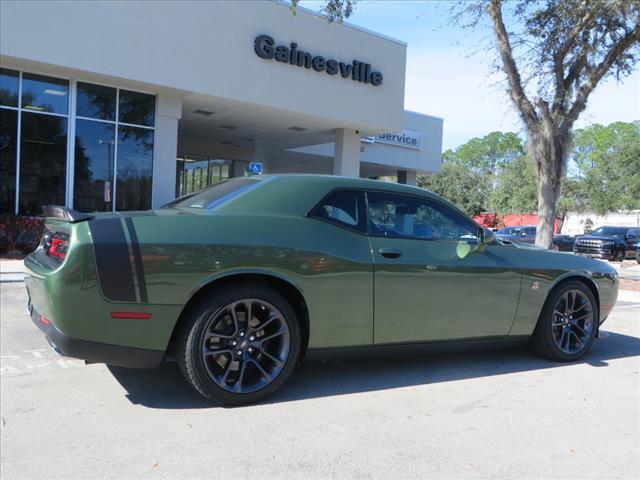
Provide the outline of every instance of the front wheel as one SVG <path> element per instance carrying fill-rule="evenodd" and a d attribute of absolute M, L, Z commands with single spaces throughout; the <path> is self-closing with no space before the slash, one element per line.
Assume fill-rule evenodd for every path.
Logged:
<path fill-rule="evenodd" d="M 588 350 L 595 336 L 598 323 L 598 313 L 597 304 L 591 290 L 581 282 L 571 281 L 559 286 L 551 293 L 544 306 L 531 340 L 532 345 L 538 353 L 553 360 L 564 361 L 573 361 L 582 357 Z"/>
<path fill-rule="evenodd" d="M 625 252 L 623 249 L 619 249 L 614 255 L 613 259 L 612 260 L 617 262 L 621 262 L 624 261 L 625 257 Z"/>
<path fill-rule="evenodd" d="M 301 334 L 295 311 L 277 291 L 260 284 L 240 283 L 210 290 L 192 307 L 184 320 L 178 340 L 178 361 L 182 372 L 187 381 L 204 397 L 216 403 L 229 406 L 247 404 L 261 400 L 274 392 L 291 376 L 300 355 L 301 345 Z"/>

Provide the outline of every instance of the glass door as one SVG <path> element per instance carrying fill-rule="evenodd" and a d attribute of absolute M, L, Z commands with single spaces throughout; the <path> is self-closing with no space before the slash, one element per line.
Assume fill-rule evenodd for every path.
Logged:
<path fill-rule="evenodd" d="M 75 161 L 74 180 L 74 208 L 80 211 L 111 211 L 113 207 L 113 190 L 115 139 L 115 125 L 107 123 L 78 119 L 76 125 Z"/>

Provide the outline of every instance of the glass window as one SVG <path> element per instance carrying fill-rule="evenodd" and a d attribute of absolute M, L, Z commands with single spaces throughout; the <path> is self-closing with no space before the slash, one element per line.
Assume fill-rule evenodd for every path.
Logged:
<path fill-rule="evenodd" d="M 150 126 L 154 126 L 155 108 L 155 96 L 141 93 L 124 90 L 120 90 L 119 97 L 119 122 L 139 125 Z"/>
<path fill-rule="evenodd" d="M 475 241 L 477 229 L 469 222 L 454 213 L 435 203 L 414 197 L 383 193 L 367 193 L 369 231 L 372 235 L 405 238 L 415 238 L 429 240 L 447 240 L 456 241 L 460 240 Z"/>
<path fill-rule="evenodd" d="M 78 119 L 76 123 L 75 156 L 74 185 L 74 209 L 81 211 L 112 211 L 113 179 L 113 162 L 115 151 L 115 125 L 107 123 Z"/>
<path fill-rule="evenodd" d="M 98 119 L 115 121 L 116 99 L 116 89 L 114 88 L 80 82 L 77 83 L 77 90 L 76 113 L 79 116 Z"/>
<path fill-rule="evenodd" d="M 19 72 L 2 68 L 0 71 L 0 105 L 14 107 L 18 107 L 19 83 Z"/>
<path fill-rule="evenodd" d="M 62 114 L 68 114 L 69 83 L 65 80 L 39 75 L 24 73 L 22 84 L 22 108 L 30 110 Z"/>
<path fill-rule="evenodd" d="M 340 191 L 331 195 L 312 211 L 311 216 L 346 226 L 359 229 L 363 231 L 366 230 L 364 222 L 360 214 L 362 202 L 362 194 L 357 191 Z"/>
<path fill-rule="evenodd" d="M 118 135 L 116 194 L 116 210 L 145 210 L 151 208 L 151 191 L 152 179 L 154 130 L 135 127 L 118 126 Z"/>
<path fill-rule="evenodd" d="M 262 180 L 250 178 L 239 178 L 220 182 L 207 189 L 178 199 L 164 206 L 166 208 L 171 207 L 209 209 L 215 208 L 222 203 L 248 190 L 257 186 Z"/>
<path fill-rule="evenodd" d="M 610 227 L 606 226 L 604 227 L 600 227 L 593 231 L 592 231 L 590 235 L 595 236 L 619 236 L 621 237 L 625 235 L 627 228 L 625 227 Z"/>
<path fill-rule="evenodd" d="M 14 213 L 15 209 L 16 166 L 17 138 L 17 120 L 18 114 L 17 110 L 0 109 L 0 213 Z"/>
<path fill-rule="evenodd" d="M 66 166 L 67 130 L 67 118 L 28 112 L 23 112 L 22 117 L 20 169 L 20 184 L 19 213 L 27 215 L 40 215 L 42 211 L 42 205 L 65 205 Z"/>

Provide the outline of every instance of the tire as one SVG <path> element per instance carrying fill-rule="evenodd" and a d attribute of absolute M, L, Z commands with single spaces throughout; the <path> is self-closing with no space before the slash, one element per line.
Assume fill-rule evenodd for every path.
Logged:
<path fill-rule="evenodd" d="M 542 310 L 530 342 L 535 352 L 542 356 L 555 361 L 570 362 L 580 359 L 589 349 L 598 329 L 599 317 L 597 303 L 591 290 L 585 285 L 578 281 L 568 281 L 557 286 L 549 295 Z M 582 323 L 578 321 L 574 323 L 563 324 L 564 321 L 575 322 L 554 313 L 554 311 L 562 311 L 565 303 L 570 305 L 573 291 L 573 302 L 577 309 L 571 316 L 581 317 L 587 313 L 591 314 Z M 590 329 L 587 329 L 587 321 L 590 321 Z M 589 334 L 583 336 L 583 332 Z M 565 333 L 571 331 L 575 333 Z M 566 297 L 569 301 L 565 302 Z M 562 347 L 566 344 L 566 348 Z"/>
<path fill-rule="evenodd" d="M 553 244 L 552 246 L 552 250 L 558 252 L 556 251 L 560 251 L 560 249 L 559 245 Z"/>
<path fill-rule="evenodd" d="M 285 383 L 294 371 L 301 353 L 301 331 L 295 311 L 279 292 L 261 283 L 234 283 L 207 291 L 186 313 L 177 338 L 177 358 L 180 369 L 187 382 L 207 400 L 223 406 L 245 405 L 259 401 L 271 395 Z M 251 310 L 251 315 L 246 315 L 247 310 Z"/>
<path fill-rule="evenodd" d="M 625 253 L 624 249 L 618 249 L 614 255 L 612 261 L 623 262 L 625 258 Z"/>

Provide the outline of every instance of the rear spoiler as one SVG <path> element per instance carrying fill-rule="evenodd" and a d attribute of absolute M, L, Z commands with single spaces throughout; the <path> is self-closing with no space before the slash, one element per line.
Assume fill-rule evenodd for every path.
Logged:
<path fill-rule="evenodd" d="M 93 215 L 82 213 L 63 206 L 47 205 L 43 207 L 43 213 L 46 218 L 52 218 L 62 220 L 71 223 L 75 223 L 89 220 L 93 218 Z"/>

